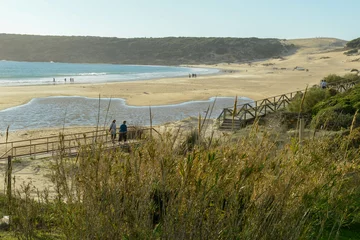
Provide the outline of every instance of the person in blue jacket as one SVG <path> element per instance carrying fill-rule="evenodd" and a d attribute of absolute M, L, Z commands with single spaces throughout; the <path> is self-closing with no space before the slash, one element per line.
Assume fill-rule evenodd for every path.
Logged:
<path fill-rule="evenodd" d="M 124 144 L 127 140 L 127 128 L 126 121 L 123 121 L 123 123 L 120 127 L 119 132 L 119 141 L 120 143 L 123 139 L 124 140 Z"/>

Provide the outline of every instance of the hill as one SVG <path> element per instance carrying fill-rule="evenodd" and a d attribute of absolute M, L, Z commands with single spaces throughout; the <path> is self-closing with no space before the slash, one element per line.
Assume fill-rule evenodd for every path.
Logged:
<path fill-rule="evenodd" d="M 152 38 L 117 38 L 101 37 L 79 36 L 48 36 L 5 34 L 0 34 L 0 59 L 19 61 L 44 61 L 88 63 L 140 64 L 172 65 L 189 64 L 208 64 L 224 62 L 229 62 L 233 63 L 265 58 L 269 58 L 290 53 L 295 47 L 293 44 L 280 41 L 279 39 L 237 38 L 204 38 L 182 37 Z"/>
<path fill-rule="evenodd" d="M 347 41 L 339 39 L 333 38 L 317 37 L 319 38 L 312 38 L 296 39 L 292 39 L 286 40 L 287 44 L 292 44 L 296 46 L 297 48 L 301 48 L 305 53 L 315 54 L 313 53 L 322 53 L 332 51 L 339 51 L 343 50 L 343 48 L 347 43 Z"/>
<path fill-rule="evenodd" d="M 356 38 L 358 39 L 354 39 L 348 42 L 346 45 L 348 48 L 355 48 L 360 49 L 360 38 Z"/>

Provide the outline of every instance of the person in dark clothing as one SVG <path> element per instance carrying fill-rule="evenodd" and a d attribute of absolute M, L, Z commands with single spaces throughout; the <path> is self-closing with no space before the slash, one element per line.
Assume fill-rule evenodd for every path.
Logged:
<path fill-rule="evenodd" d="M 126 121 L 123 121 L 123 123 L 120 127 L 119 132 L 119 141 L 120 143 L 123 139 L 124 140 L 124 144 L 127 140 L 127 128 Z"/>
<path fill-rule="evenodd" d="M 114 144 L 116 137 L 116 120 L 114 119 L 110 126 L 109 131 L 111 134 L 111 139 Z"/>

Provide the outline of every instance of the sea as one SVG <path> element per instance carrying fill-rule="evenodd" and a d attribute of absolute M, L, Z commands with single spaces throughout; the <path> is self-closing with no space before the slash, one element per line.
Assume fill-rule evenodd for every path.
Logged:
<path fill-rule="evenodd" d="M 132 106 L 127 104 L 124 98 L 103 98 L 99 99 L 76 96 L 65 97 L 61 96 L 41 98 L 34 98 L 26 104 L 6 109 L 0 111 L 0 134 L 4 134 L 8 126 L 11 131 L 30 129 L 61 127 L 109 125 L 114 118 L 119 122 L 126 120 L 128 125 L 145 126 L 150 125 L 149 113 L 151 108 L 153 125 L 159 125 L 198 116 L 216 118 L 224 108 L 233 107 L 234 97 L 221 97 L 211 96 L 205 101 L 189 101 L 178 104 L 149 106 Z M 218 69 L 210 69 L 164 66 L 146 66 L 103 64 L 78 64 L 68 63 L 0 61 L 0 86 L 36 85 L 53 84 L 54 78 L 57 84 L 70 84 L 69 79 L 74 78 L 74 84 L 81 83 L 97 83 L 144 80 L 148 79 L 186 76 L 190 73 L 201 75 L 218 73 Z M 238 97 L 238 104 L 252 101 L 253 100 L 243 97 Z"/>
<path fill-rule="evenodd" d="M 0 60 L 0 86 L 29 85 L 35 85 L 54 84 L 54 79 L 56 84 L 66 84 L 70 82 L 70 78 L 74 79 L 73 83 L 99 83 L 112 82 L 131 81 L 164 78 L 187 76 L 193 73 L 199 75 L 205 75 L 218 73 L 219 69 L 194 68 L 184 67 L 162 66 L 129 65 L 111 64 L 90 64 L 68 63 L 46 62 L 23 62 Z"/>

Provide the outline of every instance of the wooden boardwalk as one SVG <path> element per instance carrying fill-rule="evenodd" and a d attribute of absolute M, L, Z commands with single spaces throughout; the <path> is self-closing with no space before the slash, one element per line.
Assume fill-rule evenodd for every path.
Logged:
<path fill-rule="evenodd" d="M 95 143 L 101 143 L 110 148 L 118 145 L 119 144 L 113 144 L 109 132 L 105 130 L 99 130 L 97 131 L 81 132 L 70 134 L 31 139 L 15 141 L 11 142 L 4 143 L 0 143 L 0 160 L 7 159 L 9 155 L 13 158 L 22 157 L 34 157 L 41 155 L 48 155 L 52 156 L 57 153 L 60 149 L 64 151 L 70 155 L 76 154 L 80 146 L 89 145 Z M 128 127 L 127 137 L 130 143 L 142 138 L 144 132 L 150 129 L 146 128 L 136 128 Z"/>
<path fill-rule="evenodd" d="M 242 104 L 223 109 L 223 110 L 217 119 L 219 122 L 219 128 L 222 130 L 234 130 L 239 129 L 243 127 L 249 122 L 253 121 L 259 117 L 264 116 L 268 113 L 275 112 L 279 110 L 287 107 L 295 96 L 299 94 L 304 94 L 305 90 L 300 90 L 293 92 L 287 93 L 263 99 Z M 360 82 L 345 82 L 334 84 L 328 84 L 328 88 L 334 89 L 339 92 L 344 92 L 353 87 Z"/>

